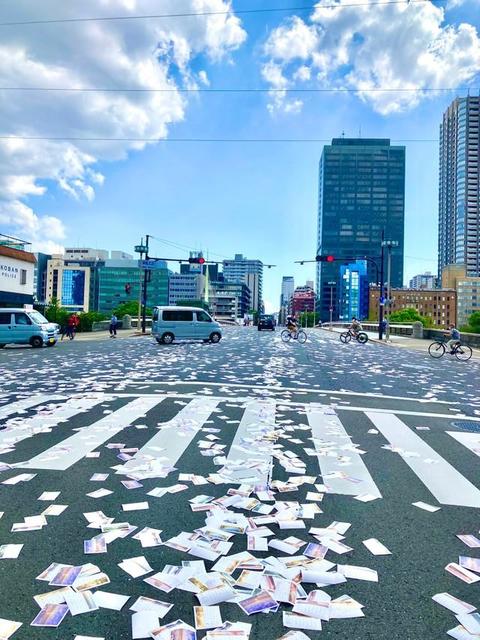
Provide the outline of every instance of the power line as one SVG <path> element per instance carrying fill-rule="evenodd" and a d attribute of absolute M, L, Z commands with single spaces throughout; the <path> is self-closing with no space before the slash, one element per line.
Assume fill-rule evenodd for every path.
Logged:
<path fill-rule="evenodd" d="M 326 143 L 331 142 L 331 138 L 320 139 L 310 138 L 151 138 L 129 137 L 94 137 L 62 136 L 44 136 L 0 135 L 0 140 L 46 141 L 85 142 L 133 142 L 156 143 L 166 142 L 183 143 L 259 143 L 263 144 L 274 143 Z M 395 143 L 434 143 L 438 144 L 439 139 L 397 139 L 390 142 Z"/>
<path fill-rule="evenodd" d="M 190 12 L 163 14 L 116 16 L 72 18 L 20 21 L 4 22 L 0 23 L 0 27 L 4 26 L 17 26 L 74 23 L 119 21 L 196 17 L 203 16 L 207 17 L 212 16 L 245 15 L 287 12 L 301 12 L 310 11 L 316 8 L 313 4 L 308 6 L 298 6 L 266 8 L 246 9 L 222 11 Z M 376 1 L 371 2 L 344 4 L 334 4 L 324 5 L 319 8 L 326 9 L 353 8 L 366 6 L 370 7 L 396 5 L 407 5 L 431 3 L 431 0 L 391 0 L 387 2 Z M 444 3 L 448 0 L 435 0 L 439 3 Z"/>
<path fill-rule="evenodd" d="M 84 88 L 66 87 L 0 87 L 0 91 L 19 92 L 61 92 L 84 93 L 102 92 L 109 93 L 191 93 L 293 93 L 379 93 L 387 92 L 394 93 L 441 92 L 468 91 L 480 91 L 480 87 L 445 87 L 437 88 L 431 87 L 419 88 L 385 88 L 379 87 L 366 89 L 362 88 L 288 88 L 284 89 L 276 88 L 165 88 L 94 88 L 88 87 Z"/>

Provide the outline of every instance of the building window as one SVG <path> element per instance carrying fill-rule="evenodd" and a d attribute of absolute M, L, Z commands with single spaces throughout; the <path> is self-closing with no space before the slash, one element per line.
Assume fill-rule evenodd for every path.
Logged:
<path fill-rule="evenodd" d="M 20 269 L 20 285 L 26 285 L 27 283 L 27 270 L 25 269 Z"/>

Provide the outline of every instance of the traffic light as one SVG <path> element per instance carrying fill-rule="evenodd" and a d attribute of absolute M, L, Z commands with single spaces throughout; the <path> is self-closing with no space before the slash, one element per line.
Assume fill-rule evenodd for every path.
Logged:
<path fill-rule="evenodd" d="M 191 264 L 198 264 L 202 265 L 206 262 L 204 257 L 190 257 L 188 261 Z"/>
<path fill-rule="evenodd" d="M 128 296 L 131 292 L 131 286 L 128 282 L 126 285 L 125 283 L 125 292 Z"/>
<path fill-rule="evenodd" d="M 335 261 L 335 257 L 332 255 L 317 255 L 316 257 L 316 261 L 319 262 L 323 262 L 332 263 Z"/>

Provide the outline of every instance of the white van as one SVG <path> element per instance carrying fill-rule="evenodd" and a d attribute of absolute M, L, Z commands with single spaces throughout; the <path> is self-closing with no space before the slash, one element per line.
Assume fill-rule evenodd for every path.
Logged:
<path fill-rule="evenodd" d="M 59 327 L 56 323 L 51 323 L 41 314 L 37 311 L 19 308 L 0 308 L 0 349 L 9 344 L 29 344 L 33 347 L 54 346 L 58 339 Z"/>
<path fill-rule="evenodd" d="M 153 311 L 152 330 L 152 334 L 159 343 L 166 344 L 170 344 L 175 340 L 187 339 L 190 340 L 202 340 L 205 342 L 218 343 L 222 337 L 222 331 L 220 326 L 204 309 L 193 307 L 187 307 L 172 306 L 168 307 L 155 307 Z"/>

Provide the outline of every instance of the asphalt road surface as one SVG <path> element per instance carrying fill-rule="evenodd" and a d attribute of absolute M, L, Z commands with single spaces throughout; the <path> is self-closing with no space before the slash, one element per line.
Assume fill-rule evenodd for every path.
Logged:
<path fill-rule="evenodd" d="M 0 466 L 0 520 L 0 619 L 22 623 L 13 639 L 88 637 L 114 639 L 132 638 L 132 606 L 141 595 L 174 605 L 156 626 L 179 620 L 193 626 L 198 586 L 186 591 L 181 582 L 167 593 L 143 581 L 154 574 L 177 575 L 174 567 L 215 554 L 215 534 L 194 535 L 213 514 L 209 527 L 216 530 L 231 515 L 244 517 L 244 531 L 231 536 L 227 556 L 245 552 L 256 527 L 267 527 L 264 541 L 299 539 L 293 558 L 305 553 L 296 568 L 288 569 L 290 555 L 272 545 L 266 551 L 250 550 L 257 561 L 260 588 L 267 588 L 267 578 L 300 581 L 306 592 L 321 591 L 334 601 L 345 594 L 361 605 L 364 617 L 324 619 L 322 631 L 303 630 L 311 638 L 329 638 L 438 640 L 460 624 L 453 612 L 431 600 L 433 595 L 446 592 L 474 606 L 479 605 L 480 581 L 468 584 L 444 569 L 464 556 L 480 559 L 480 548 L 469 548 L 457 535 L 480 535 L 480 403 L 479 366 L 474 360 L 464 364 L 446 356 L 440 363 L 419 352 L 376 344 L 341 344 L 337 335 L 322 331 L 310 332 L 306 345 L 281 343 L 279 332 L 272 333 L 240 328 L 227 330 L 220 345 L 188 343 L 160 346 L 149 338 L 61 343 L 52 349 L 4 349 L 0 353 Z M 130 596 L 120 612 L 106 608 L 65 617 L 57 629 L 29 626 L 41 609 L 33 597 L 59 588 L 37 578 L 52 562 L 77 567 L 93 562 L 111 582 L 95 590 Z M 234 600 L 219 603 L 222 621 L 249 623 L 251 640 L 276 640 L 287 633 L 283 616 L 293 605 L 282 601 L 277 611 L 247 615 Z M 98 516 L 91 527 L 85 515 L 98 511 L 133 528 L 122 537 L 108 538 L 105 553 L 84 554 L 84 541 L 103 536 Z M 344 582 L 325 587 L 303 580 L 309 561 L 311 570 L 329 571 Z M 141 556 L 147 560 L 152 571 L 135 578 L 118 566 L 123 560 Z M 134 536 L 147 527 L 159 530 L 162 544 L 144 547 Z M 222 579 L 233 583 L 238 601 L 247 598 L 253 588 L 240 590 L 241 567 Z M 357 566 L 376 570 L 379 582 L 349 577 Z M 390 555 L 373 555 L 363 542 L 375 538 L 388 548 Z M 63 505 L 60 515 L 46 515 L 43 526 L 27 518 L 40 515 L 52 505 Z M 199 565 L 183 565 L 182 581 L 191 569 L 200 581 L 207 579 Z M 16 553 L 1 545 L 23 545 L 17 558 L 1 558 L 2 554 Z M 25 520 L 39 527 L 30 531 L 10 531 Z M 211 571 L 217 560 L 203 559 L 211 580 L 219 576 Z M 192 500 L 210 504 L 209 510 L 192 510 Z M 413 505 L 418 501 L 440 509 L 432 513 Z M 148 506 L 127 511 L 121 506 L 146 502 Z M 129 489 L 121 483 L 134 479 L 142 486 Z M 104 488 L 108 493 L 99 498 L 86 495 Z M 312 553 L 323 553 L 326 564 L 312 558 Z M 37 500 L 45 492 L 61 492 L 44 500 Z M 214 502 L 226 495 L 233 503 Z M 197 639 L 205 638 L 206 630 L 198 630 Z M 319 544 L 323 549 L 306 547 L 306 543 Z M 274 490 L 270 495 L 261 492 L 268 486 Z"/>

